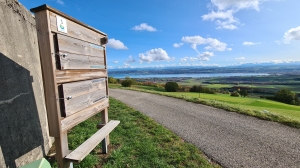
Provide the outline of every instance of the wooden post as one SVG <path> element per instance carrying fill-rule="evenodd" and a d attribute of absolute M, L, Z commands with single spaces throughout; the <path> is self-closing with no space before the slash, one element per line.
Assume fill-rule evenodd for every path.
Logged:
<path fill-rule="evenodd" d="M 70 166 L 70 162 L 63 158 L 69 154 L 68 143 L 67 135 L 67 131 L 61 133 L 60 137 L 55 137 L 56 157 L 55 155 L 57 163 L 58 161 L 59 167 L 60 168 L 69 168 Z"/>
<path fill-rule="evenodd" d="M 102 125 L 104 125 L 108 123 L 108 108 L 105 108 L 101 113 L 101 119 Z M 107 153 L 107 145 L 108 145 L 110 144 L 109 135 L 104 139 L 103 138 L 102 145 L 102 149 L 103 153 Z M 105 145 L 105 149 L 104 147 Z"/>

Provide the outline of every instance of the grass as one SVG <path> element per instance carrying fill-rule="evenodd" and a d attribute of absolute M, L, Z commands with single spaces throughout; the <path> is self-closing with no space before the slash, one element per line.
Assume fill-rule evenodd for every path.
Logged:
<path fill-rule="evenodd" d="M 150 118 L 114 99 L 110 97 L 109 120 L 120 120 L 120 124 L 110 133 L 110 149 L 108 155 L 101 154 L 101 143 L 79 164 L 74 164 L 74 167 L 82 168 L 95 167 L 111 168 L 112 167 L 133 167 L 137 168 L 148 167 L 196 167 L 219 167 L 218 165 L 210 162 L 208 160 L 195 146 L 186 142 L 182 139 Z M 89 137 L 97 131 L 96 125 L 101 119 L 100 113 L 78 125 L 71 130 L 68 135 L 69 147 L 70 149 L 74 149 L 82 143 Z"/>
<path fill-rule="evenodd" d="M 199 99 L 199 93 L 183 92 L 174 92 L 156 91 L 152 89 L 142 88 L 139 86 L 135 86 L 131 88 L 122 88 L 124 89 L 128 89 L 147 92 L 161 95 L 183 99 L 190 102 L 199 103 L 234 112 L 256 117 L 262 119 L 281 123 L 296 128 L 300 128 L 300 106 L 295 106 L 282 103 L 274 101 L 264 99 L 250 98 L 232 97 L 228 95 L 220 94 L 207 94 L 201 93 Z M 110 85 L 110 87 L 114 87 L 121 88 L 120 85 Z"/>

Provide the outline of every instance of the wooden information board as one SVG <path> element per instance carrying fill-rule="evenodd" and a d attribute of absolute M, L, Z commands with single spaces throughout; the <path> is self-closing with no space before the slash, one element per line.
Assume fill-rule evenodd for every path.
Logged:
<path fill-rule="evenodd" d="M 108 124 L 108 117 L 107 108 L 109 107 L 106 56 L 106 49 L 105 45 L 108 39 L 106 34 L 46 5 L 31 9 L 35 14 L 40 53 L 43 75 L 47 113 L 49 128 L 49 134 L 54 137 L 57 151 L 56 158 L 61 167 L 68 167 L 70 161 L 80 162 L 98 143 L 102 141 L 104 145 L 104 152 L 106 152 L 107 145 L 109 142 L 108 135 L 119 123 L 119 121 L 110 121 Z M 68 148 L 67 131 L 73 127 L 100 112 L 102 113 L 102 123 L 103 127 L 85 143 L 70 154 Z"/>

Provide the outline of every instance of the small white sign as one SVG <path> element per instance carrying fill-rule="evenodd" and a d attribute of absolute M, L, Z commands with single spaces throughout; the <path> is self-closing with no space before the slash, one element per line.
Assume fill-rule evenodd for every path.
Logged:
<path fill-rule="evenodd" d="M 56 16 L 57 20 L 57 25 L 58 31 L 62 32 L 67 33 L 67 24 L 66 19 L 63 18 L 59 16 Z"/>

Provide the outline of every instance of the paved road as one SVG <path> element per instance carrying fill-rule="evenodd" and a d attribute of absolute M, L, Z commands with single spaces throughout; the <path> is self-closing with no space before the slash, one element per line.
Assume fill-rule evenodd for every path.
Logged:
<path fill-rule="evenodd" d="M 185 140 L 192 143 L 198 147 L 210 158 L 225 167 L 260 167 L 265 168 L 269 167 L 300 168 L 300 130 L 288 127 L 277 123 L 261 120 L 251 117 L 238 114 L 207 106 L 196 104 L 173 98 L 133 91 L 114 89 L 110 89 L 110 96 L 123 102 L 128 105 L 152 118 L 174 132 Z"/>

